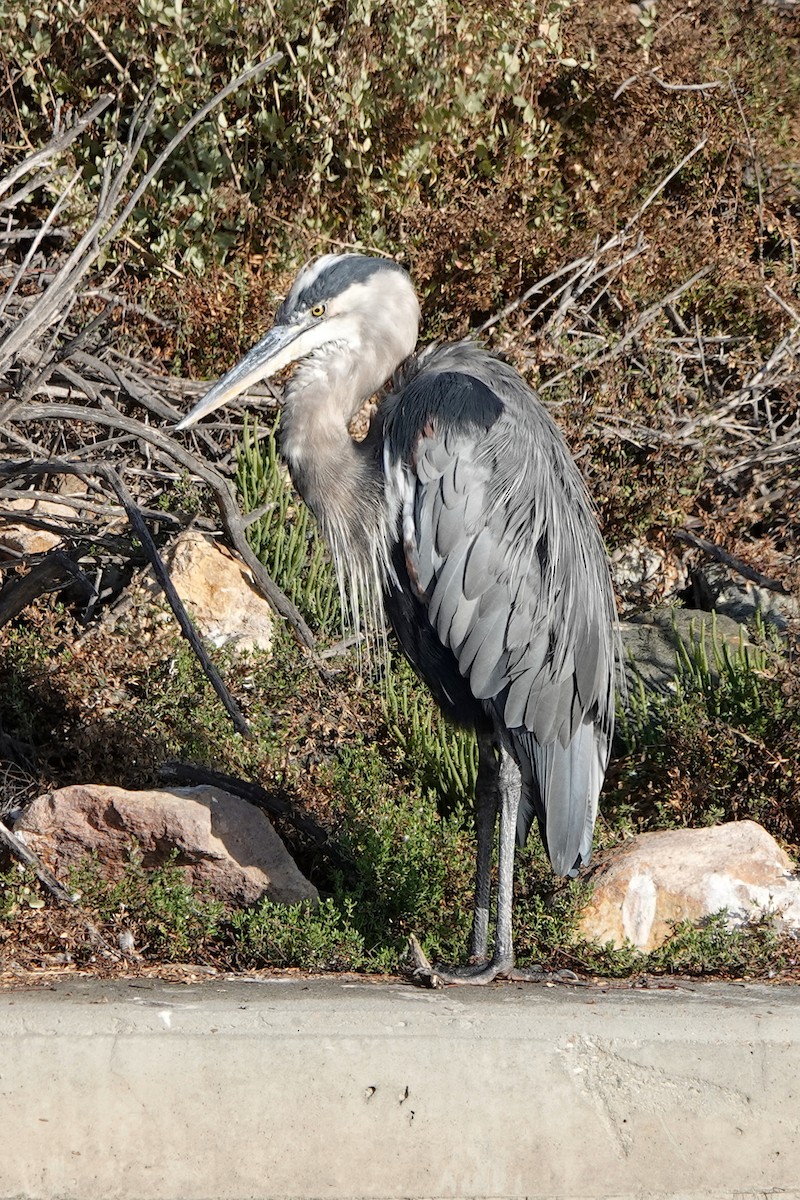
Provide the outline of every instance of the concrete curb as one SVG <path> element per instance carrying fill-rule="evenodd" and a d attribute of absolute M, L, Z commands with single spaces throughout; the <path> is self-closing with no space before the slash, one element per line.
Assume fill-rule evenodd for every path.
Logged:
<path fill-rule="evenodd" d="M 432 992 L 397 985 L 295 979 L 179 986 L 143 980 L 109 984 L 71 980 L 48 990 L 0 993 L 0 1197 L 38 1200 L 275 1200 L 279 1198 L 608 1198 L 760 1198 L 767 1194 L 800 1200 L 800 993 L 790 988 L 709 985 L 647 991 L 505 986 Z"/>

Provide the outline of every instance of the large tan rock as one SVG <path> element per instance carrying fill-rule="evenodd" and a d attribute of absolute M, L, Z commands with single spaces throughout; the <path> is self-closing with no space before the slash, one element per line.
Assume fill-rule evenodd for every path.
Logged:
<path fill-rule="evenodd" d="M 671 934 L 674 922 L 689 920 L 697 922 L 726 908 L 731 926 L 741 925 L 769 910 L 788 926 L 800 929 L 800 879 L 790 858 L 761 826 L 749 820 L 709 828 L 666 831 L 636 836 L 600 862 L 589 877 L 595 891 L 580 920 L 579 932 L 586 940 L 621 947 L 627 940 L 645 953 L 663 944 Z"/>
<path fill-rule="evenodd" d="M 188 531 L 179 535 L 163 552 L 163 557 L 176 590 L 192 616 L 201 635 L 218 647 L 227 646 L 238 650 L 270 650 L 273 636 L 273 617 L 269 603 L 255 590 L 248 570 L 231 552 L 208 536 L 194 531 Z M 161 595 L 161 590 L 149 568 L 142 577 L 141 586 L 152 596 Z"/>
<path fill-rule="evenodd" d="M 184 868 L 191 883 L 231 905 L 249 904 L 265 896 L 277 902 L 291 903 L 319 898 L 316 890 L 299 871 L 265 814 L 244 800 L 214 787 L 205 786 L 134 792 L 104 785 L 76 785 L 38 796 L 15 823 L 14 830 L 65 884 L 69 868 L 96 851 L 111 879 L 121 876 L 133 840 L 140 846 L 145 867 L 152 868 L 164 863 L 177 850 L 176 864 Z"/>
<path fill-rule="evenodd" d="M 47 553 L 60 544 L 69 529 L 65 529 L 63 534 L 55 528 L 67 520 L 74 519 L 75 509 L 56 500 L 28 499 L 23 497 L 0 503 L 3 512 L 0 516 L 0 547 L 23 555 Z M 24 520 L 15 519 L 13 514 L 19 514 L 52 526 L 52 529 L 38 527 Z"/>

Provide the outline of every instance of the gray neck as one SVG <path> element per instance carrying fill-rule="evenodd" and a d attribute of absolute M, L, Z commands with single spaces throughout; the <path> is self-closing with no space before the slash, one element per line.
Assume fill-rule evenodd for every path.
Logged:
<path fill-rule="evenodd" d="M 361 379 L 352 362 L 327 354 L 324 359 L 310 359 L 300 365 L 286 387 L 284 409 L 281 422 L 281 449 L 295 486 L 316 517 L 326 540 L 330 544 L 340 575 L 347 555 L 357 554 L 364 562 L 373 559 L 376 543 L 384 538 L 386 504 L 377 430 L 374 426 L 363 443 L 354 442 L 347 428 L 351 420 L 383 380 Z"/>

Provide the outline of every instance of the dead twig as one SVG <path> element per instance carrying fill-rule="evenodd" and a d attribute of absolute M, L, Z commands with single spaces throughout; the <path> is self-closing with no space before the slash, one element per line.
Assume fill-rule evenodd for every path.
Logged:
<path fill-rule="evenodd" d="M 105 479 L 123 505 L 132 528 L 139 539 L 161 587 L 184 635 L 189 642 L 203 670 L 228 713 L 237 732 L 248 738 L 252 736 L 250 728 L 238 706 L 230 694 L 198 635 L 172 582 L 141 513 L 117 472 L 105 464 L 78 465 L 70 462 L 54 460 L 44 463 L 29 462 L 0 466 L 0 478 L 41 476 L 47 474 L 71 474 L 85 480 L 93 475 Z"/>
<path fill-rule="evenodd" d="M 31 868 L 44 887 L 59 903 L 73 906 L 77 903 L 75 898 L 38 859 L 20 839 L 0 819 L 0 840 L 13 855 L 25 865 Z"/>
<path fill-rule="evenodd" d="M 658 184 L 648 196 L 638 210 L 629 220 L 624 227 L 623 234 L 629 232 L 633 225 L 637 223 L 639 219 L 671 181 L 688 163 L 696 154 L 703 150 L 708 140 L 707 135 L 702 138 Z"/>
<path fill-rule="evenodd" d="M 646 309 L 615 343 L 607 351 L 600 348 L 539 384 L 539 391 L 554 387 L 557 383 L 577 370 L 590 366 L 600 366 L 618 357 L 622 352 L 666 306 L 672 305 L 675 300 L 711 271 L 711 267 L 707 264 L 657 302 Z"/>
<path fill-rule="evenodd" d="M 330 679 L 330 674 L 316 655 L 316 642 L 312 632 L 296 607 L 278 587 L 251 549 L 245 535 L 242 518 L 226 480 L 216 471 L 183 447 L 174 439 L 162 431 L 125 416 L 109 403 L 104 411 L 67 404 L 32 404 L 20 406 L 14 413 L 14 421 L 23 424 L 36 421 L 59 422 L 70 420 L 97 424 L 130 433 L 155 446 L 209 486 L 217 504 L 225 531 L 231 544 L 247 564 L 259 590 L 282 617 L 287 621 L 325 679 Z"/>
<path fill-rule="evenodd" d="M 702 550 L 716 560 L 731 568 L 743 577 L 759 586 L 782 595 L 791 595 L 782 583 L 767 576 L 750 567 L 740 559 L 715 544 L 684 529 L 675 529 L 673 534 L 678 540 Z"/>
<path fill-rule="evenodd" d="M 244 71 L 212 97 L 173 137 L 138 184 L 121 210 L 117 211 L 124 186 L 132 170 L 155 112 L 155 104 L 143 102 L 139 107 L 130 128 L 127 147 L 113 176 L 109 165 L 101 190 L 94 219 L 48 285 L 0 345 L 0 369 L 8 367 L 22 347 L 30 344 L 39 332 L 52 323 L 58 314 L 73 303 L 79 282 L 87 273 L 103 249 L 118 233 L 164 164 L 177 147 L 208 114 L 229 95 L 251 81 L 254 77 L 279 61 L 282 55 L 277 54 Z M 48 157 L 57 151 L 49 150 Z"/>
<path fill-rule="evenodd" d="M 594 365 L 600 365 L 617 357 L 624 348 L 639 335 L 648 324 L 668 305 L 672 305 L 681 295 L 692 287 L 701 279 L 710 273 L 711 269 L 709 264 L 696 271 L 692 276 L 670 292 L 663 298 L 647 308 L 606 354 L 593 356 Z"/>
<path fill-rule="evenodd" d="M 623 247 L 633 228 L 658 196 L 670 182 L 707 143 L 707 136 L 701 139 L 657 185 L 623 227 L 609 238 L 591 254 L 582 256 L 533 284 L 520 295 L 486 320 L 474 332 L 474 336 L 479 336 L 512 314 L 533 297 L 543 292 L 548 285 L 566 276 L 571 278 L 543 302 L 536 311 L 536 315 L 554 299 L 556 295 L 565 294 L 560 312 L 568 307 L 572 298 L 572 283 L 585 276 L 584 282 L 578 294 L 586 290 L 611 270 L 617 269 L 641 252 L 646 247 L 642 239 L 633 250 L 627 252 L 596 275 L 593 275 L 603 256 Z M 662 301 L 662 305 L 669 303 L 691 284 L 687 284 L 682 288 Z M 710 268 L 705 268 L 696 278 L 707 272 Z M 526 324 L 532 320 L 533 316 L 526 320 Z"/>
<path fill-rule="evenodd" d="M 85 114 L 77 119 L 73 125 L 56 135 L 41 149 L 26 158 L 0 180 L 0 197 L 12 188 L 17 180 L 38 169 L 64 150 L 85 131 L 88 127 L 114 100 L 113 94 L 107 93 L 100 96 Z M 11 206 L 12 201 L 4 202 L 3 207 Z"/>
<path fill-rule="evenodd" d="M 714 80 L 702 83 L 669 83 L 661 78 L 655 71 L 649 71 L 649 77 L 663 90 L 669 92 L 703 92 L 726 86 L 724 80 Z"/>
<path fill-rule="evenodd" d="M 0 842 L 22 863 L 32 869 L 40 883 L 60 905 L 80 910 L 79 898 L 68 891 L 40 861 L 34 853 L 0 819 Z M 103 937 L 93 922 L 81 912 L 81 920 L 91 940 L 104 955 L 119 962 L 120 956 Z"/>
<path fill-rule="evenodd" d="M 68 1 L 68 8 L 75 21 L 82 26 L 120 76 L 131 88 L 138 100 L 142 100 L 142 93 L 132 78 L 128 69 L 124 67 L 97 31 L 88 22 L 85 15 L 76 10 L 75 5 Z"/>
<path fill-rule="evenodd" d="M 508 303 L 504 307 L 481 324 L 474 332 L 474 336 L 479 336 L 510 315 L 534 296 L 539 294 L 551 283 L 571 272 L 577 271 L 593 260 L 589 257 L 585 256 L 575 260 L 563 267 L 558 269 L 542 279 L 537 281 L 516 299 Z"/>
<path fill-rule="evenodd" d="M 0 629 L 14 618 L 39 596 L 46 592 L 59 590 L 67 585 L 71 579 L 77 580 L 91 597 L 95 589 L 83 571 L 62 551 L 55 550 L 37 563 L 23 576 L 13 575 L 0 590 Z"/>

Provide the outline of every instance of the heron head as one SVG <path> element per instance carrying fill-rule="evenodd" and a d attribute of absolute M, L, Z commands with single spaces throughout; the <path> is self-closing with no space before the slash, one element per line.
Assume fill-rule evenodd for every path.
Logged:
<path fill-rule="evenodd" d="M 348 373 L 355 400 L 362 401 L 379 388 L 416 346 L 419 321 L 419 304 L 411 281 L 405 270 L 389 260 L 357 254 L 326 254 L 303 267 L 277 312 L 272 328 L 252 349 L 213 386 L 176 428 L 185 429 L 259 382 L 302 360 L 336 358 Z"/>

